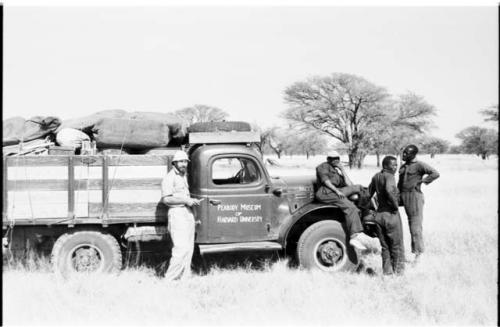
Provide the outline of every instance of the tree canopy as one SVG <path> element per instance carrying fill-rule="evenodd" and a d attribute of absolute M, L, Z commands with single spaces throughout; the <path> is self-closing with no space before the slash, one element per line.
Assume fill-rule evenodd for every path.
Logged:
<path fill-rule="evenodd" d="M 476 126 L 472 126 L 463 130 L 456 135 L 456 137 L 462 140 L 461 148 L 463 152 L 475 154 L 482 157 L 482 159 L 486 159 L 490 154 L 498 152 L 498 132 L 494 130 Z"/>
<path fill-rule="evenodd" d="M 412 137 L 428 129 L 431 125 L 429 117 L 435 113 L 435 108 L 426 102 L 422 97 L 409 92 L 393 99 L 385 88 L 376 85 L 359 76 L 341 73 L 335 73 L 324 77 L 314 77 L 303 81 L 297 82 L 286 88 L 284 98 L 289 107 L 283 114 L 284 118 L 300 126 L 304 126 L 317 130 L 342 142 L 347 148 L 350 166 L 361 167 L 364 158 L 368 152 L 377 149 L 385 152 L 389 147 L 405 146 L 397 142 L 405 140 L 405 136 Z"/>

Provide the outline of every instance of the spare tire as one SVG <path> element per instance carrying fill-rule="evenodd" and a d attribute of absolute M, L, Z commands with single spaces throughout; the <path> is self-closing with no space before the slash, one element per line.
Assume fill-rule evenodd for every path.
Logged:
<path fill-rule="evenodd" d="M 251 126 L 248 122 L 236 121 L 223 121 L 221 122 L 201 122 L 193 124 L 188 127 L 188 133 L 191 132 L 227 132 L 234 131 L 247 132 L 252 131 Z"/>

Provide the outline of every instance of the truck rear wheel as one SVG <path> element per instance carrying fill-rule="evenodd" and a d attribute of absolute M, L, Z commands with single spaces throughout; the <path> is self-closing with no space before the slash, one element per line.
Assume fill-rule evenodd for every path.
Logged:
<path fill-rule="evenodd" d="M 59 237 L 55 243 L 52 252 L 51 258 L 55 271 L 63 276 L 67 276 L 74 273 L 112 272 L 120 271 L 122 264 L 122 254 L 118 242 L 113 236 L 96 231 L 79 231 L 77 232 L 64 234 Z"/>
<path fill-rule="evenodd" d="M 318 269 L 331 272 L 338 271 L 349 271 L 354 269 L 357 261 L 355 251 L 347 245 L 345 232 L 340 223 L 336 221 L 326 220 L 315 223 L 308 227 L 302 234 L 299 239 L 297 246 L 297 258 L 300 266 L 310 269 Z"/>

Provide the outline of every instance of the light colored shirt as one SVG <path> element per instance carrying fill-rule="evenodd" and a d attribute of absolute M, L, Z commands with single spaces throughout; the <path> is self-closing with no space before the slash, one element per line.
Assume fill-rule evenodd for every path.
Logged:
<path fill-rule="evenodd" d="M 190 196 L 189 188 L 187 180 L 187 174 L 181 175 L 179 171 L 174 167 L 166 174 L 166 175 L 162 181 L 161 186 L 162 198 L 164 197 L 171 196 L 185 198 L 189 198 Z M 184 207 L 183 203 L 176 205 L 169 205 L 169 207 Z"/>

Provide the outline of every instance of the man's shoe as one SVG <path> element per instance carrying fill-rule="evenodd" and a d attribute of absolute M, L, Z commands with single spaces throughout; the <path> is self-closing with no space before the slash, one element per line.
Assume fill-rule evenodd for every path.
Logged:
<path fill-rule="evenodd" d="M 380 244 L 377 238 L 372 238 L 367 235 L 363 233 L 357 233 L 352 236 L 350 241 L 350 245 L 360 250 L 370 250 L 375 253 L 375 254 L 380 253 Z"/>
<path fill-rule="evenodd" d="M 362 233 L 357 233 L 352 235 L 350 240 L 349 243 L 352 246 L 358 250 L 363 251 L 367 250 L 367 247 L 363 245 L 362 240 L 361 242 L 359 235 Z"/>

